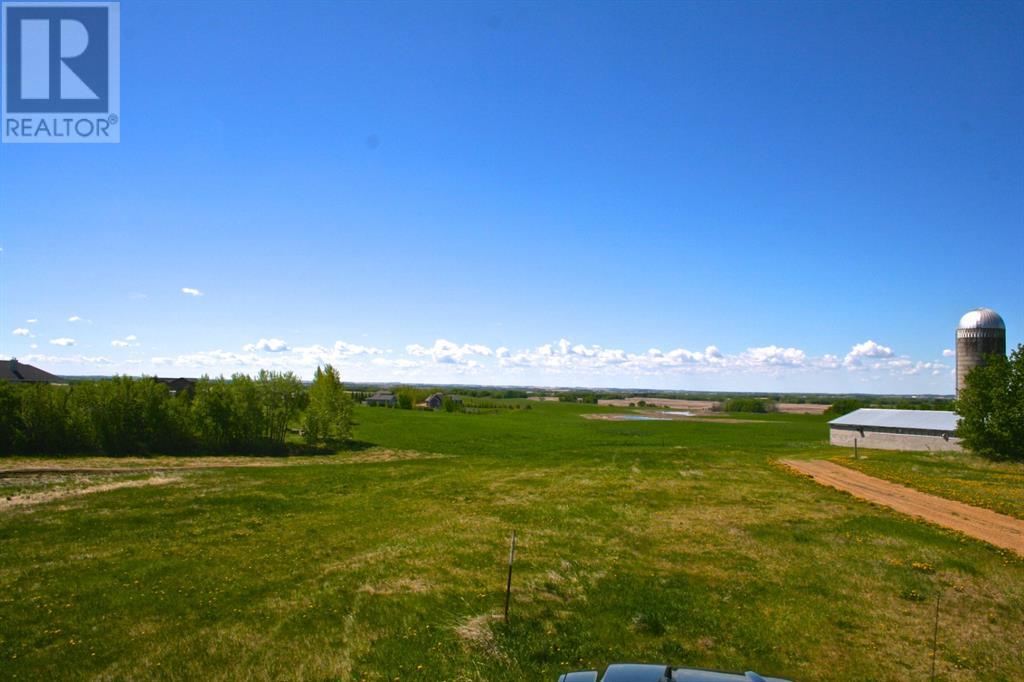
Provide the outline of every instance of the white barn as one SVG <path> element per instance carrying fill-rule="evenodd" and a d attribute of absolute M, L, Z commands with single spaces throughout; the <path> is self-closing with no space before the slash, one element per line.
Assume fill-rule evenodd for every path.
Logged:
<path fill-rule="evenodd" d="M 830 430 L 830 444 L 854 448 L 855 442 L 858 447 L 893 450 L 942 451 L 962 451 L 960 440 L 955 434 L 959 417 L 954 412 L 930 410 L 906 410 L 862 408 L 829 422 Z"/>

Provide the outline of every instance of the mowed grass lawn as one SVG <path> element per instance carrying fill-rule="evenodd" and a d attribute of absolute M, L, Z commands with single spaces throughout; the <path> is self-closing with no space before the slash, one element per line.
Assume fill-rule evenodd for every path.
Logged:
<path fill-rule="evenodd" d="M 532 409 L 486 414 L 426 413 L 360 408 L 354 451 L 317 459 L 275 460 L 283 466 L 194 470 L 161 474 L 179 479 L 166 485 L 126 488 L 0 511 L 0 679 L 152 679 L 551 680 L 561 671 L 621 661 L 648 661 L 770 673 L 802 680 L 928 680 L 936 594 L 941 594 L 937 671 L 941 680 L 1007 680 L 1024 675 L 1024 561 L 995 548 L 853 499 L 774 465 L 774 458 L 832 455 L 823 418 L 776 414 L 751 423 L 589 421 L 579 416 L 595 407 L 534 403 Z M 501 622 L 509 532 L 520 533 L 510 624 Z"/>

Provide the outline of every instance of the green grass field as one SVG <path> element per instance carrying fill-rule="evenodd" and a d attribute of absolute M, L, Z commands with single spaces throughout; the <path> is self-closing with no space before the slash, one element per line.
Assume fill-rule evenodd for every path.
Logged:
<path fill-rule="evenodd" d="M 0 679 L 126 679 L 551 680 L 561 671 L 629 659 L 762 672 L 806 680 L 928 680 L 935 599 L 941 593 L 938 680 L 1005 680 L 1024 676 L 1024 561 L 982 543 L 889 512 L 791 474 L 771 461 L 779 457 L 833 456 L 823 418 L 791 415 L 752 417 L 756 423 L 612 422 L 581 419 L 593 406 L 534 404 L 533 409 L 484 414 L 429 413 L 360 408 L 353 451 L 327 457 L 269 460 L 274 466 L 170 471 L 171 484 L 113 490 L 0 511 Z M 509 532 L 515 527 L 520 539 L 510 624 L 501 621 Z M 42 477 L 18 487 L 19 494 L 65 485 Z M 189 461 L 164 457 L 154 462 L 176 468 Z M 91 477 L 75 474 L 72 485 L 88 486 Z"/>

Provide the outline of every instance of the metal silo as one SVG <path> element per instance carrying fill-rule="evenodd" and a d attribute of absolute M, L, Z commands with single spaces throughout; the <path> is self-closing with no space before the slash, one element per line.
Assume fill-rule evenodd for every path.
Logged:
<path fill-rule="evenodd" d="M 987 355 L 995 353 L 1006 355 L 1006 338 L 1005 323 L 998 313 L 988 308 L 978 308 L 967 313 L 961 318 L 956 333 L 956 389 L 958 396 L 965 383 L 965 378 L 972 369 L 982 363 Z"/>

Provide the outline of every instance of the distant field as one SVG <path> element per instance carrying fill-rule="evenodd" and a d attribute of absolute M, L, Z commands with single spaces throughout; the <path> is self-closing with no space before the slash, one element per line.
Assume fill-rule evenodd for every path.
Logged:
<path fill-rule="evenodd" d="M 1024 561 L 986 545 L 864 503 L 785 471 L 774 459 L 833 456 L 823 417 L 786 414 L 741 416 L 773 424 L 681 421 L 613 422 L 581 419 L 594 406 L 533 402 L 532 409 L 460 414 L 360 408 L 353 450 L 322 458 L 262 458 L 90 460 L 0 460 L 0 466 L 64 467 L 77 473 L 37 472 L 29 481 L 0 476 L 3 498 L 73 488 L 79 494 L 3 509 L 0 519 L 0 679 L 138 679 L 551 680 L 564 670 L 625 659 L 773 673 L 801 680 L 928 680 L 935 595 L 942 593 L 937 668 L 941 680 L 1006 680 L 1024 675 Z M 520 533 L 511 623 L 500 622 L 508 535 L 513 527 Z M 151 477 L 174 477 L 173 482 L 82 494 L 83 487 Z M 894 457 L 891 472 L 908 465 Z M 131 473 L 109 473 L 123 464 Z"/>
<path fill-rule="evenodd" d="M 646 405 L 698 412 L 699 411 L 710 411 L 715 404 L 715 401 L 656 398 L 642 396 L 623 399 L 598 399 L 598 406 L 626 407 L 638 405 L 642 400 Z"/>
<path fill-rule="evenodd" d="M 715 401 L 660 398 L 644 396 L 638 396 L 624 399 L 598 399 L 598 404 L 604 406 L 626 407 L 639 404 L 640 401 L 644 401 L 646 405 L 698 412 L 709 411 L 716 405 Z M 831 406 L 827 404 L 793 403 L 777 403 L 776 407 L 779 412 L 794 414 L 822 414 Z"/>
<path fill-rule="evenodd" d="M 861 450 L 858 460 L 846 449 L 838 449 L 829 459 L 844 466 L 854 468 L 868 474 L 900 483 L 927 492 L 1024 519 L 1024 464 L 1013 462 L 994 462 L 964 453 L 952 453 L 898 452 Z"/>

